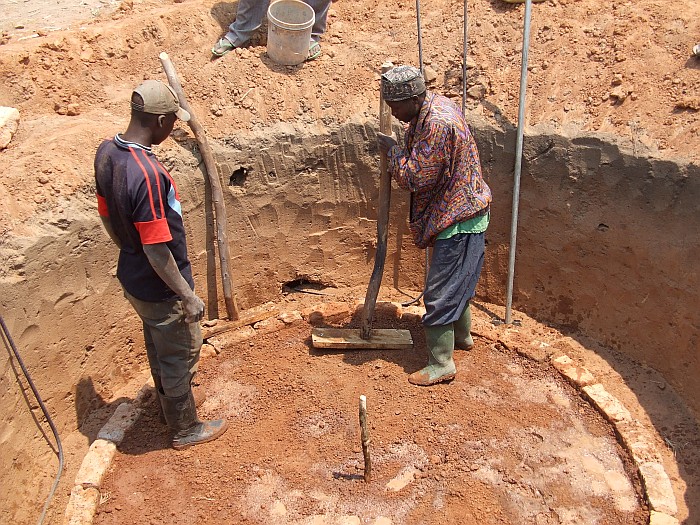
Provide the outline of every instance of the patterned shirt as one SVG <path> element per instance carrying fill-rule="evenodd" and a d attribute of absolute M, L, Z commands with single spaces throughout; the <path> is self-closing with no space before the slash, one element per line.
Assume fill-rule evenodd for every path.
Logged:
<path fill-rule="evenodd" d="M 477 146 L 459 107 L 446 97 L 428 91 L 418 116 L 406 125 L 404 147 L 394 145 L 388 152 L 389 170 L 399 186 L 412 192 L 412 201 L 410 213 L 410 227 L 416 245 L 421 248 L 433 245 L 438 234 L 453 224 L 487 213 L 492 199 L 491 191 L 482 176 Z"/>
<path fill-rule="evenodd" d="M 175 300 L 177 296 L 156 273 L 143 250 L 143 245 L 163 243 L 167 244 L 184 279 L 194 288 L 191 267 L 188 257 L 179 195 L 173 179 L 149 148 L 133 142 L 127 142 L 118 135 L 113 139 L 104 141 L 98 148 L 94 163 L 98 209 L 100 216 L 109 218 L 113 231 L 122 243 L 117 268 L 117 277 L 126 291 L 141 301 L 156 302 Z"/>

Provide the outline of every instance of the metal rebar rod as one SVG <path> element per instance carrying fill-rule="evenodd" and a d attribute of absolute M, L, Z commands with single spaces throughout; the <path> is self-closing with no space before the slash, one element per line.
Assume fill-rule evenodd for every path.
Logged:
<path fill-rule="evenodd" d="M 468 0 L 464 0 L 463 15 L 463 53 L 462 76 L 462 112 L 466 117 L 466 97 L 467 75 L 467 59 L 468 37 L 468 15 L 467 6 Z"/>
<path fill-rule="evenodd" d="M 418 44 L 419 60 L 419 68 L 422 74 L 424 74 L 423 54 L 422 39 L 421 25 L 420 8 L 420 0 L 416 0 L 416 7 L 417 29 Z"/>
<path fill-rule="evenodd" d="M 525 108 L 527 85 L 527 71 L 530 29 L 531 10 L 532 0 L 526 0 L 525 7 L 522 52 L 519 105 L 517 131 L 514 175 L 513 198 L 510 244 L 505 323 L 509 325 L 512 321 L 511 308 L 512 302 L 516 248 L 516 243 L 518 220 L 518 211 L 523 144 L 523 132 L 525 116 Z"/>

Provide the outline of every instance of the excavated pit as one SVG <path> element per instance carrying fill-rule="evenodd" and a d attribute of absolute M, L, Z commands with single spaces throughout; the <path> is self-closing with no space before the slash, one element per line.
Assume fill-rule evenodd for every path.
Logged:
<path fill-rule="evenodd" d="M 360 352 L 320 354 L 310 349 L 310 326 L 325 322 L 344 327 L 356 321 L 356 312 L 330 311 L 313 303 L 351 304 L 362 297 L 373 266 L 376 231 L 377 170 L 374 122 L 358 119 L 333 130 L 302 130 L 285 125 L 212 143 L 224 186 L 234 285 L 242 311 L 268 307 L 305 313 L 299 323 L 265 334 L 264 325 L 212 341 L 222 354 L 202 362 L 201 382 L 209 396 L 202 413 L 229 418 L 234 428 L 218 442 L 178 455 L 167 449 L 167 434 L 146 402 L 143 415 L 125 439 L 103 488 L 97 523 L 138 522 L 145 505 L 152 523 L 165 513 L 173 523 L 307 523 L 357 518 L 373 523 L 452 523 L 461 516 L 475 523 L 645 523 L 649 509 L 630 452 L 618 443 L 614 428 L 549 366 L 546 357 L 532 361 L 515 352 L 491 324 L 492 316 L 503 316 L 510 224 L 514 130 L 498 129 L 472 118 L 486 178 L 495 193 L 486 262 L 478 292 L 477 349 L 456 359 L 461 371 L 455 383 L 432 390 L 410 388 L 404 378 L 425 360 L 419 316 L 381 309 L 376 326 L 409 328 L 416 342 L 414 352 Z M 564 137 L 540 128 L 527 136 L 524 155 L 514 305 L 525 314 L 521 346 L 551 347 L 587 365 L 651 432 L 673 482 L 680 515 L 698 512 L 698 434 L 693 412 L 698 410 L 697 283 L 698 167 L 634 155 L 623 145 L 601 136 Z M 4 241 L 3 253 L 9 254 L 0 285 L 3 307 L 14 306 L 6 322 L 33 369 L 51 370 L 52 383 L 41 386 L 62 431 L 69 462 L 52 513 L 58 523 L 84 452 L 112 411 L 143 385 L 145 360 L 138 325 L 114 278 L 115 252 L 97 223 L 90 186 L 39 218 L 40 234 Z M 3 522 L 31 523 L 55 473 L 55 454 L 27 411 L 13 359 L 7 359 L 3 379 L 3 486 L 17 486 L 19 495 L 2 509 Z M 205 296 L 207 267 L 204 225 L 204 186 L 195 142 L 184 132 L 158 150 L 180 187 L 198 290 Z M 423 277 L 423 253 L 413 248 L 406 224 L 407 194 L 393 188 L 389 248 L 380 300 L 404 301 L 419 294 Z M 355 415 L 357 394 L 367 393 L 373 409 L 377 483 L 361 484 Z M 171 515 L 174 494 L 187 512 Z"/>

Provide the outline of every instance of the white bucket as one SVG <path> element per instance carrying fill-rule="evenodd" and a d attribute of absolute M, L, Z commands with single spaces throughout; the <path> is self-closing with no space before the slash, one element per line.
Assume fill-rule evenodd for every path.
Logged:
<path fill-rule="evenodd" d="M 274 62 L 284 65 L 296 65 L 301 63 L 308 57 L 312 28 L 315 18 L 314 8 L 299 0 L 278 0 L 271 3 L 268 10 L 268 29 L 267 52 L 269 56 Z"/>

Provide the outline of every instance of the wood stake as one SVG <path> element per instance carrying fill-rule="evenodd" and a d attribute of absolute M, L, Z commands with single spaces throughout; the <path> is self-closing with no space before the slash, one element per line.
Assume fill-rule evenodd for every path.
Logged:
<path fill-rule="evenodd" d="M 186 98 L 174 66 L 166 53 L 161 51 L 159 57 L 170 85 L 178 96 L 180 106 L 190 113 L 191 118 L 188 123 L 194 134 L 199 146 L 211 186 L 214 205 L 217 230 L 217 243 L 220 261 L 220 267 L 227 314 L 230 320 L 237 320 L 239 316 L 239 310 L 232 289 L 232 284 L 229 271 L 229 263 L 230 257 L 226 229 L 227 222 L 225 205 L 220 181 L 214 158 L 208 143 L 204 130 L 198 121 Z"/>
<path fill-rule="evenodd" d="M 387 249 L 389 214 L 391 187 L 391 176 L 388 172 L 386 155 L 381 155 L 380 164 L 379 204 L 377 214 L 377 232 L 378 236 L 374 267 L 366 295 L 363 311 L 361 333 L 362 339 L 370 339 L 374 312 L 383 273 Z M 380 87 L 380 133 L 391 134 L 391 111 L 381 95 Z M 381 69 L 382 73 L 389 71 L 394 65 L 390 62 L 382 64 Z"/>
<path fill-rule="evenodd" d="M 367 417 L 366 396 L 362 395 L 359 398 L 359 417 L 361 429 L 361 438 L 364 461 L 364 478 L 365 482 L 369 482 L 371 479 L 371 461 L 369 449 L 370 439 L 367 424 Z"/>

